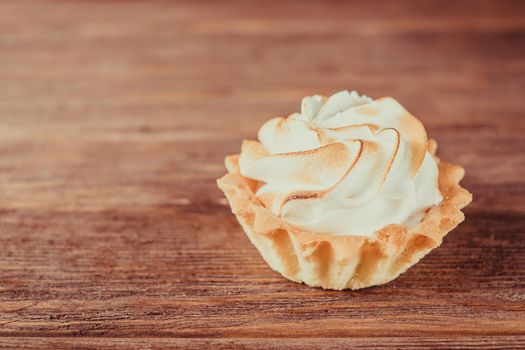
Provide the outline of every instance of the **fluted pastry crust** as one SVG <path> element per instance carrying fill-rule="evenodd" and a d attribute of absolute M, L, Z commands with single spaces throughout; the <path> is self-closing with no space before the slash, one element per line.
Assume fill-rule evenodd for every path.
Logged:
<path fill-rule="evenodd" d="M 444 236 L 465 219 L 461 211 L 472 199 L 472 195 L 458 184 L 464 175 L 464 169 L 457 165 L 439 161 L 439 189 L 443 196 L 442 202 L 428 211 L 421 222 L 409 231 L 406 226 L 396 224 L 388 225 L 369 236 L 340 236 L 303 231 L 287 224 L 265 207 L 254 195 L 258 182 L 242 176 L 239 171 L 239 155 L 227 156 L 225 161 L 228 173 L 217 181 L 218 185 L 224 192 L 236 217 L 250 240 L 258 250 L 270 267 L 292 281 L 303 282 L 308 285 L 337 290 L 348 289 L 358 289 L 386 283 L 394 279 L 404 272 L 432 250 L 441 244 Z M 428 150 L 435 155 L 436 143 L 430 139 Z"/>

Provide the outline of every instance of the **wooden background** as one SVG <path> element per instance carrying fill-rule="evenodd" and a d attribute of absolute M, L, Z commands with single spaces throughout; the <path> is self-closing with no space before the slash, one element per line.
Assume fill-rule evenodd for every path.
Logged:
<path fill-rule="evenodd" d="M 525 346 L 525 1 L 509 1 L 259 2 L 229 2 L 5 0 L 0 3 L 0 348 L 153 348 L 303 348 L 307 346 L 336 348 L 377 346 L 495 348 Z M 224 173 L 223 156 L 238 151 L 242 138 L 253 138 L 263 120 L 298 110 L 301 96 L 353 88 L 374 97 L 393 95 L 424 122 L 430 135 L 440 143 L 439 155 L 468 169 L 463 185 L 474 193 L 474 201 L 466 210 L 467 220 L 419 264 L 391 284 L 353 292 L 324 291 L 289 282 L 268 268 L 244 235 L 214 181 Z"/>

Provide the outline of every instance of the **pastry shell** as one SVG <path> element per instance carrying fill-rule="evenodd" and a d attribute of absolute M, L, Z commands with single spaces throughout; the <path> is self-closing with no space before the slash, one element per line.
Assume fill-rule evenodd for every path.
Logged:
<path fill-rule="evenodd" d="M 337 290 L 350 289 L 358 289 L 386 283 L 393 280 L 442 243 L 443 237 L 465 219 L 461 211 L 472 199 L 472 195 L 458 184 L 464 175 L 464 168 L 438 160 L 439 172 L 439 187 L 443 197 L 442 202 L 428 211 L 421 222 L 410 230 L 406 226 L 394 224 L 387 225 L 370 236 L 338 236 L 304 231 L 287 224 L 260 203 L 254 194 L 257 182 L 242 176 L 239 171 L 239 154 L 226 157 L 225 161 L 228 173 L 217 181 L 219 188 L 223 190 L 235 215 L 250 240 L 270 267 L 292 281 L 301 282 L 311 286 Z M 432 139 L 429 143 L 430 153 L 435 154 L 436 144 Z"/>

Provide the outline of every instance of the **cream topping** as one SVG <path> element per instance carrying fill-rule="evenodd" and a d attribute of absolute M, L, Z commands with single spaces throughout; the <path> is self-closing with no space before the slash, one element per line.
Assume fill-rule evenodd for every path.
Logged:
<path fill-rule="evenodd" d="M 275 118 L 268 121 L 260 128 L 258 135 L 259 141 L 244 141 L 240 157 L 240 171 L 243 176 L 259 181 L 256 197 L 269 209 L 289 224 L 305 230 L 336 235 L 353 235 L 370 236 L 377 230 L 389 224 L 402 224 L 411 227 L 420 221 L 427 209 L 439 203 L 442 199 L 438 184 L 438 169 L 436 161 L 427 150 L 427 136 L 423 125 L 394 99 L 389 97 L 375 100 L 355 92 L 341 91 L 328 98 L 317 95 L 303 98 L 301 112 L 292 114 L 286 118 Z"/>

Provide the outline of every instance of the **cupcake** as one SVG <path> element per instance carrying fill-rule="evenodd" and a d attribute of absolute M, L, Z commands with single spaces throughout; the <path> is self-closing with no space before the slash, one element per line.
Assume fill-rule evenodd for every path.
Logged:
<path fill-rule="evenodd" d="M 303 98 L 300 113 L 294 113 L 286 118 L 274 118 L 263 124 L 258 133 L 258 140 L 244 140 L 240 154 L 227 156 L 225 162 L 228 173 L 218 180 L 218 186 L 223 190 L 236 217 L 250 240 L 270 267 L 290 280 L 328 289 L 357 289 L 386 283 L 394 279 L 439 245 L 446 234 L 465 219 L 461 209 L 471 201 L 471 194 L 458 184 L 465 172 L 462 167 L 442 161 L 436 157 L 437 142 L 428 139 L 424 126 L 397 101 L 389 97 L 374 100 L 355 92 L 341 91 L 329 97 L 316 95 Z"/>

